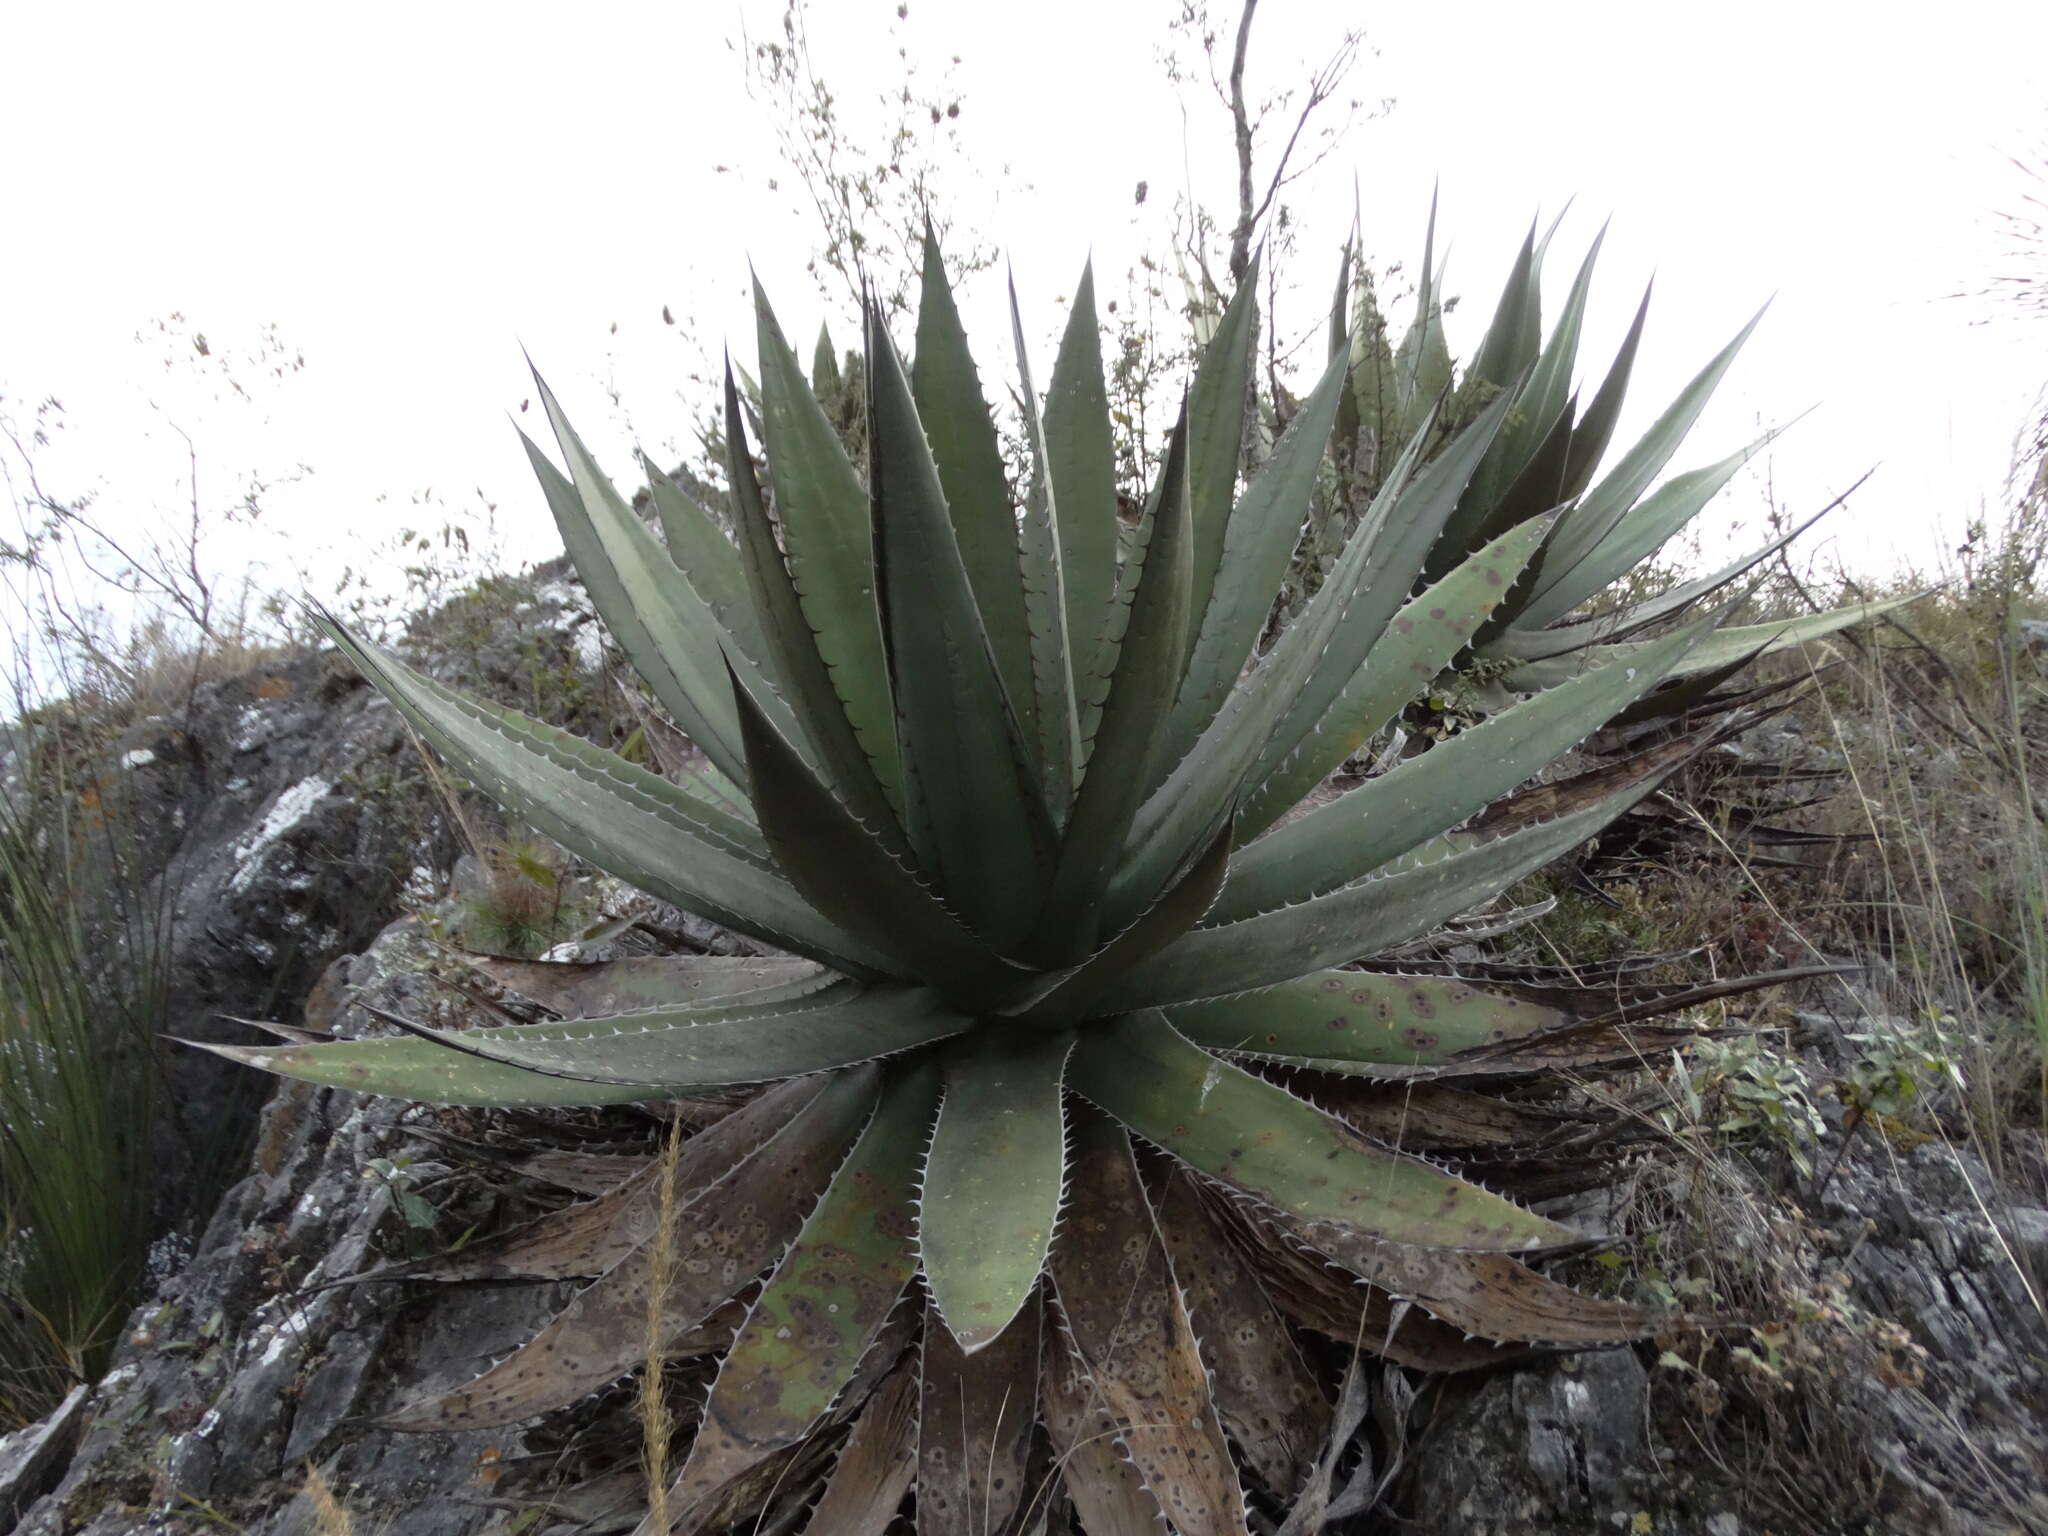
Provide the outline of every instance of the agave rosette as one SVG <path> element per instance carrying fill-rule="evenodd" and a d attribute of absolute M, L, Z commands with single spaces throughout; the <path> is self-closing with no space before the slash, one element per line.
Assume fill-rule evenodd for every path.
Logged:
<path fill-rule="evenodd" d="M 1503 391 L 1450 432 L 1428 404 L 1387 430 L 1406 439 L 1310 603 L 1258 653 L 1340 415 L 1359 395 L 1353 349 L 1342 348 L 1255 476 L 1237 484 L 1256 285 L 1248 281 L 1209 342 L 1137 527 L 1121 530 L 1093 292 L 1084 274 L 1044 397 L 1020 380 L 1029 473 L 1017 507 L 941 261 L 929 247 L 913 366 L 868 317 L 865 478 L 857 471 L 762 299 L 758 305 L 764 483 L 727 382 L 731 535 L 673 482 L 653 478 L 659 538 L 606 480 L 542 386 L 567 473 L 527 445 L 568 548 L 613 636 L 705 762 L 666 778 L 502 706 L 460 695 L 332 624 L 332 638 L 459 773 L 590 863 L 777 952 L 503 969 L 499 976 L 570 1017 L 551 1022 L 288 1044 L 223 1052 L 288 1077 L 454 1105 L 588 1106 L 722 1094 L 741 1105 L 681 1146 L 661 1348 L 724 1357 L 669 1501 L 673 1530 L 717 1528 L 790 1487 L 821 1497 L 812 1530 L 880 1532 L 913 1486 L 921 1531 L 1020 1529 L 1062 1485 L 1088 1531 L 1245 1532 L 1247 1491 L 1284 1506 L 1314 1462 L 1330 1411 L 1288 1319 L 1418 1366 L 1453 1369 L 1501 1359 L 1498 1346 L 1614 1344 L 1651 1326 L 1641 1312 L 1566 1289 L 1529 1263 L 1585 1237 L 1397 1142 L 1451 1156 L 1557 1130 L 1535 1111 L 1486 1099 L 1458 1081 L 1633 1059 L 1637 1020 L 1743 987 L 1524 986 L 1355 968 L 1492 899 L 1622 814 L 1697 746 L 1687 740 L 1515 794 L 1590 732 L 1729 648 L 1704 620 L 1613 652 L 1421 757 L 1302 811 L 1297 805 L 1457 656 L 1527 634 L 1500 615 L 1555 558 L 1570 516 L 1469 517 L 1474 485 L 1546 450 Z M 642 1361 L 658 1181 L 652 1168 L 577 1208 L 421 1267 L 426 1276 L 591 1278 L 546 1331 L 476 1381 L 395 1415 L 410 1429 L 503 1425 L 576 1401 Z"/>

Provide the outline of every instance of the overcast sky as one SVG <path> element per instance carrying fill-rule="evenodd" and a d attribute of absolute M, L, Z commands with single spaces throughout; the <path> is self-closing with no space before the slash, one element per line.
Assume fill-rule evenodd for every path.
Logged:
<path fill-rule="evenodd" d="M 84 6 L 10 5 L 0 115 L 10 154 L 8 238 L 0 250 L 0 392 L 17 420 L 44 394 L 63 398 L 72 427 L 45 467 L 55 490 L 97 489 L 116 519 L 175 505 L 187 429 L 209 493 L 304 462 L 313 475 L 273 494 L 272 527 L 311 575 L 395 526 L 418 493 L 493 499 L 515 561 L 553 553 L 555 537 L 505 419 L 526 396 L 522 341 L 622 479 L 634 439 L 668 457 L 704 396 L 687 374 L 728 338 L 748 356 L 747 261 L 760 270 L 793 337 L 808 342 L 825 308 L 803 270 L 814 226 L 740 68 L 739 36 L 776 34 L 778 5 Z M 1352 23 L 1368 34 L 1352 92 L 1396 105 L 1352 131 L 1343 156 L 1294 190 L 1306 282 L 1321 303 L 1358 186 L 1369 255 L 1414 262 L 1433 184 L 1441 186 L 1456 342 L 1482 324 L 1529 218 L 1571 209 L 1551 260 L 1555 294 L 1602 222 L 1611 220 L 1586 356 L 1601 367 L 1652 271 L 1657 293 L 1633 398 L 1638 427 L 1767 299 L 1771 312 L 1676 468 L 1689 467 L 1817 406 L 1773 451 L 1767 471 L 1790 512 L 1816 508 L 1875 463 L 1880 473 L 1834 526 L 1843 559 L 1874 571 L 1900 554 L 1928 563 L 2001 483 L 2012 441 L 2048 371 L 2048 333 L 2011 303 L 1971 296 L 2011 266 L 1991 218 L 2028 190 L 2005 156 L 2039 154 L 2048 135 L 2048 5 L 1962 4 L 1918 11 L 1834 4 L 1337 6 L 1265 0 L 1251 54 L 1255 90 L 1291 83 Z M 1042 382 L 1065 295 L 1091 249 L 1106 287 L 1160 230 L 1182 188 L 1227 207 L 1231 172 L 1226 118 L 1199 90 L 1178 99 L 1157 59 L 1173 4 L 970 5 L 833 0 L 811 24 L 819 61 L 857 122 L 908 44 L 933 89 L 950 68 L 973 178 L 951 189 L 960 219 L 1013 258 Z M 972 311 L 986 378 L 1009 366 L 991 283 Z M 243 361 L 269 323 L 306 366 L 280 380 Z M 1707 516 L 1756 524 L 1763 491 L 1752 477 Z M 153 326 L 174 311 L 208 338 L 209 358 Z M 221 388 L 225 359 L 252 398 Z M 1311 323 L 1304 297 L 1282 326 Z"/>

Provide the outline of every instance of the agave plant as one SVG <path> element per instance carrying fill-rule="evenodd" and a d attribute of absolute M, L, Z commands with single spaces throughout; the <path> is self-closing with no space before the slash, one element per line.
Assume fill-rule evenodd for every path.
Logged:
<path fill-rule="evenodd" d="M 718 1529 L 775 1501 L 820 1533 L 881 1532 L 913 1489 L 922 1532 L 1033 1530 L 1070 1508 L 1088 1532 L 1245 1533 L 1248 1497 L 1282 1508 L 1299 1493 L 1330 1423 L 1324 1385 L 1288 1320 L 1412 1365 L 1458 1370 L 1533 1347 L 1616 1344 L 1655 1320 L 1550 1280 L 1531 1264 L 1588 1238 L 1415 1149 L 1502 1171 L 1505 1145 L 1568 1135 L 1568 1118 L 1447 1085 L 1625 1060 L 1668 1040 L 1637 1021 L 1745 987 L 1485 982 L 1372 968 L 1371 959 L 1487 903 L 1631 806 L 1700 744 L 1690 737 L 1587 772 L 1521 787 L 1661 683 L 1750 648 L 1699 620 L 1585 668 L 1416 760 L 1320 802 L 1317 786 L 1456 657 L 1488 640 L 1561 524 L 1555 515 L 1456 522 L 1528 427 L 1504 390 L 1447 436 L 1443 409 L 1424 405 L 1311 602 L 1268 646 L 1258 645 L 1357 370 L 1341 350 L 1255 476 L 1238 486 L 1253 282 L 1209 344 L 1135 530 L 1121 530 L 1092 286 L 1083 276 L 1042 407 L 1026 367 L 1018 389 L 1029 459 L 1018 506 L 937 250 L 928 246 L 912 366 L 873 313 L 866 318 L 864 480 L 758 295 L 763 480 L 730 375 L 724 399 L 732 532 L 663 476 L 651 478 L 660 539 L 609 484 L 542 385 L 567 472 L 527 445 L 562 536 L 611 631 L 704 762 L 663 777 L 501 706 L 458 694 L 330 623 L 332 638 L 459 773 L 589 862 L 774 953 L 622 960 L 607 968 L 479 963 L 565 1018 L 454 1031 L 394 1017 L 395 1036 L 216 1049 L 287 1077 L 446 1104 L 594 1106 L 669 1099 L 732 1107 L 677 1152 L 671 1223 L 678 1260 L 653 1302 L 665 1355 L 723 1357 L 666 1504 L 669 1530 Z M 414 1403 L 388 1421 L 415 1430 L 508 1424 L 577 1401 L 643 1361 L 661 1178 L 653 1167 L 581 1206 L 412 1271 L 436 1277 L 595 1277 L 540 1336 L 467 1386 Z"/>
<path fill-rule="evenodd" d="M 1762 317 L 1753 317 L 1697 374 L 1638 442 L 1617 457 L 1608 455 L 1648 316 L 1647 290 L 1614 359 L 1583 408 L 1575 372 L 1584 317 L 1602 239 L 1593 240 L 1545 339 L 1540 275 L 1556 226 L 1540 238 L 1532 224 L 1478 347 L 1462 370 L 1453 360 L 1444 329 L 1444 268 L 1435 260 L 1435 209 L 1431 212 L 1411 323 L 1396 344 L 1368 270 L 1345 253 L 1332 308 L 1329 353 L 1350 360 L 1332 451 L 1335 484 L 1317 499 L 1292 585 L 1312 588 L 1339 556 L 1344 535 L 1419 438 L 1424 463 L 1449 449 L 1486 409 L 1505 401 L 1509 413 L 1445 519 L 1422 570 L 1426 579 L 1441 577 L 1483 543 L 1534 519 L 1549 523 L 1541 545 L 1438 687 L 1465 715 L 1483 715 L 1641 647 L 1643 632 L 1672 623 L 1729 588 L 1812 526 L 1815 517 L 1724 566 L 1645 597 L 1629 593 L 1626 579 L 1686 527 L 1772 437 L 1771 432 L 1711 465 L 1660 478 Z M 1695 719 L 1757 702 L 1749 691 L 1714 692 L 1761 655 L 1824 637 L 1896 604 L 1850 605 L 1785 622 L 1724 627 L 1626 715 L 1627 725 L 1684 715 Z M 1233 311 L 1222 324 L 1250 322 Z"/>

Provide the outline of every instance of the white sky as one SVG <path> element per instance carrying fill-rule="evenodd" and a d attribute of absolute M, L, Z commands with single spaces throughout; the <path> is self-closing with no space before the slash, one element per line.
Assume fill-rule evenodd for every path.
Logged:
<path fill-rule="evenodd" d="M 0 131 L 11 150 L 0 272 L 0 392 L 17 420 L 45 393 L 63 398 L 73 427 L 47 467 L 55 489 L 97 488 L 117 519 L 176 505 L 183 449 L 166 418 L 194 434 L 209 489 L 304 461 L 315 473 L 272 498 L 274 534 L 313 582 L 356 541 L 385 536 L 418 493 L 493 499 L 516 561 L 554 553 L 554 533 L 505 419 L 524 397 L 523 341 L 622 481 L 632 432 L 665 457 L 708 396 L 685 378 L 698 359 L 659 318 L 663 305 L 750 356 L 745 263 L 754 261 L 800 347 L 814 334 L 822 303 L 801 269 L 813 226 L 755 102 L 728 39 L 774 33 L 778 5 L 28 5 L 7 6 Z M 1774 449 L 1769 470 L 1790 511 L 1815 509 L 1874 463 L 1881 473 L 1832 527 L 1844 559 L 1864 569 L 1935 557 L 2001 483 L 2012 439 L 2048 372 L 2048 331 L 2007 302 L 1947 296 L 1984 287 L 2004 261 L 1990 218 L 2025 191 L 2004 155 L 2043 145 L 2048 6 L 1958 3 L 1937 9 L 1832 4 L 1332 6 L 1267 0 L 1254 35 L 1253 86 L 1289 83 L 1352 22 L 1369 34 L 1354 89 L 1398 103 L 1293 199 L 1305 222 L 1301 298 L 1282 326 L 1307 325 L 1327 289 L 1357 175 L 1374 260 L 1416 259 L 1432 183 L 1441 182 L 1459 351 L 1470 347 L 1530 216 L 1573 206 L 1551 260 L 1558 295 L 1588 238 L 1610 216 L 1586 366 L 1601 367 L 1653 268 L 1658 290 L 1629 418 L 1638 429 L 1761 302 L 1772 312 L 1675 468 L 1705 462 L 1812 405 L 1820 408 Z M 1177 103 L 1155 57 L 1172 3 L 916 4 L 904 32 L 933 84 L 956 52 L 963 146 L 988 173 L 955 190 L 960 217 L 1013 257 L 1042 383 L 1063 299 L 1090 248 L 1109 286 L 1191 174 L 1213 208 L 1230 203 L 1227 124 L 1206 95 Z M 849 113 L 894 78 L 893 0 L 827 0 L 812 37 Z M 272 322 L 307 362 L 302 373 L 222 399 L 189 351 L 133 338 L 173 310 L 230 356 Z M 987 283 L 969 316 L 990 382 L 1007 369 L 1007 328 Z M 1707 518 L 1756 522 L 1763 502 L 1757 480 L 1733 487 Z"/>

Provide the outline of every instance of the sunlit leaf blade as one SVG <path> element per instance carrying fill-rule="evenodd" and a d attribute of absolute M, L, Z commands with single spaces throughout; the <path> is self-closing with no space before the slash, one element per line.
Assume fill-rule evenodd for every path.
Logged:
<path fill-rule="evenodd" d="M 676 1482 L 673 1499 L 687 1509 L 725 1483 L 736 1460 L 760 1457 L 798 1441 L 830 1408 L 883 1328 L 915 1271 L 913 1193 L 917 1163 L 936 1103 L 936 1075 L 927 1065 L 898 1074 L 886 1084 L 872 1119 L 763 1289 L 738 1335 L 710 1394 L 689 1460 Z"/>
<path fill-rule="evenodd" d="M 1068 1068 L 1074 1089 L 1141 1136 L 1198 1170 L 1301 1221 L 1332 1224 L 1355 1234 L 1428 1247 L 1505 1251 L 1539 1249 L 1576 1241 L 1575 1233 L 1430 1164 L 1371 1145 L 1328 1114 L 1188 1041 L 1155 1009 L 1106 1020 L 1083 1034 Z"/>
<path fill-rule="evenodd" d="M 1402 607 L 1338 692 L 1314 728 L 1247 798 L 1239 816 L 1240 838 L 1250 844 L 1347 761 L 1408 702 L 1428 687 L 1485 622 L 1548 530 L 1541 524 L 1526 524 L 1504 534 Z"/>
<path fill-rule="evenodd" d="M 859 746 L 892 806 L 901 809 L 901 768 L 872 568 L 872 530 L 866 491 L 838 435 L 801 372 L 758 283 L 754 288 L 762 379 L 762 419 L 775 495 L 775 511 L 787 567 L 806 624 Z M 833 388 L 837 388 L 837 365 L 821 333 L 822 356 L 832 365 Z"/>
<path fill-rule="evenodd" d="M 910 837 L 920 862 L 937 880 L 942 893 L 978 933 L 999 948 L 1015 943 L 1037 915 L 1053 835 L 1049 817 L 1027 761 L 1020 729 L 979 614 L 922 424 L 893 344 L 872 310 L 869 317 L 870 421 L 870 489 L 878 588 L 897 711 Z M 1021 611 L 1012 532 L 1011 579 Z"/>
<path fill-rule="evenodd" d="M 1257 288 L 1263 257 L 1256 254 L 1201 357 L 1186 400 L 1187 446 L 1186 473 L 1191 524 L 1188 642 L 1200 631 L 1219 570 L 1234 502 L 1249 394 L 1253 346 L 1258 326 Z"/>
<path fill-rule="evenodd" d="M 1021 1313 L 999 1338 L 972 1354 L 964 1352 L 941 1317 L 928 1308 L 923 1339 L 921 1411 L 918 1432 L 918 1530 L 931 1536 L 949 1536 L 956 1532 L 1009 1532 L 1023 1503 L 1035 1493 L 1028 1476 L 1028 1456 L 1037 1418 L 1041 1320 L 1040 1294 L 1035 1291 Z"/>
<path fill-rule="evenodd" d="M 1486 901 L 1598 831 L 1649 792 L 1662 770 L 1639 776 L 1586 805 L 1505 836 L 1258 915 L 1196 929 L 1132 972 L 1103 999 L 1104 1007 L 1140 1007 L 1214 997 L 1287 980 L 1367 955 L 1428 932 L 1437 924 Z"/>
<path fill-rule="evenodd" d="M 1462 822 L 1552 763 L 1669 675 L 1704 634 L 1706 620 L 1661 639 L 1623 662 L 1594 669 L 1564 685 L 1522 701 L 1318 807 L 1259 841 L 1237 860 L 1212 920 L 1220 922 L 1245 917 L 1346 885 Z"/>
<path fill-rule="evenodd" d="M 1074 641 L 1068 627 L 1072 604 L 1067 595 L 1058 512 L 1046 442 L 1013 280 L 1009 291 L 1012 332 L 1020 374 L 1020 407 L 1030 464 L 1021 531 L 1021 558 L 1036 707 L 1039 763 L 1049 809 L 1055 824 L 1063 824 L 1070 810 L 1080 759 L 1080 727 L 1072 661 Z M 1094 637 L 1091 631 L 1082 641 L 1092 650 Z M 1095 621 L 1099 620 L 1105 602 L 1097 605 Z"/>
<path fill-rule="evenodd" d="M 1271 612 L 1274 593 L 1281 585 L 1308 512 L 1346 378 L 1347 358 L 1341 355 L 1326 367 L 1322 379 L 1291 421 L 1284 436 L 1248 486 L 1228 519 L 1220 560 L 1168 724 L 1163 772 L 1194 744 L 1232 690 Z"/>
<path fill-rule="evenodd" d="M 897 974 L 926 978 L 962 996 L 988 985 L 1001 964 L 954 916 L 893 847 L 814 779 L 734 679 L 742 735 L 764 835 L 780 867 L 808 902 L 846 931 L 892 956 Z"/>
<path fill-rule="evenodd" d="M 918 418 L 922 422 L 973 597 L 1023 739 L 1036 748 L 1035 702 L 1016 522 L 999 444 L 932 227 L 926 223 L 922 259 L 922 288 L 910 382 Z"/>
<path fill-rule="evenodd" d="M 321 626 L 349 660 L 389 698 L 408 722 L 460 772 L 563 847 L 656 896 L 773 945 L 854 974 L 880 969 L 883 957 L 838 931 L 810 908 L 771 866 L 758 831 L 616 755 L 511 710 L 456 694 L 351 635 L 329 619 Z"/>
<path fill-rule="evenodd" d="M 1437 204 L 1434 193 L 1426 232 L 1424 257 L 1417 274 L 1416 314 L 1395 356 L 1394 368 L 1401 413 L 1399 431 L 1405 439 L 1419 430 L 1452 384 L 1453 370 L 1442 322 L 1443 268 L 1436 263 L 1434 238 Z"/>
<path fill-rule="evenodd" d="M 791 1003 L 771 1003 L 753 1007 L 716 1005 L 523 1026 L 513 1039 L 507 1031 L 447 1032 L 412 1026 L 434 1041 L 491 1060 L 573 1080 L 653 1085 L 669 1089 L 758 1082 L 858 1063 L 951 1037 L 971 1023 L 926 987 L 847 985 Z"/>
<path fill-rule="evenodd" d="M 488 1108 L 621 1104 L 666 1097 L 666 1090 L 650 1085 L 572 1081 L 454 1051 L 433 1041 L 403 1036 L 312 1044 L 250 1047 L 199 1041 L 186 1042 L 237 1063 L 301 1081 L 430 1103 Z"/>
<path fill-rule="evenodd" d="M 1076 682 L 1108 674 L 1103 628 L 1116 593 L 1118 528 L 1114 452 L 1100 346 L 1091 264 L 1084 268 L 1050 379 L 1043 420 L 1046 452 L 1058 529 L 1072 669 Z"/>
<path fill-rule="evenodd" d="M 833 1536 L 885 1536 L 918 1470 L 919 1373 L 910 1363 L 898 1367 L 869 1399 L 844 1446 L 824 1492 L 813 1510 L 810 1529 Z"/>
<path fill-rule="evenodd" d="M 1174 688 L 1188 609 L 1192 534 L 1186 491 L 1186 418 L 1176 427 L 1136 546 L 1125 563 L 1126 576 L 1136 582 L 1111 679 L 1072 814 L 1062 838 L 1052 889 L 1031 948 L 1033 958 L 1055 965 L 1072 962 L 1093 949 L 1102 931 L 1098 899 L 1113 873 L 1115 858 L 1161 750 L 1163 721 L 1156 704 Z"/>
<path fill-rule="evenodd" d="M 970 1354 L 981 1349 L 1010 1327 L 1035 1287 L 1051 1243 L 1064 1181 L 1063 1070 L 1074 1036 L 1016 1024 L 992 1033 L 985 1028 L 970 1045 L 948 1058 L 943 1103 L 926 1161 L 919 1211 L 919 1243 L 927 1286 L 948 1330 Z"/>
<path fill-rule="evenodd" d="M 869 1066 L 839 1074 L 769 1140 L 676 1216 L 680 1253 L 667 1278 L 660 1332 L 665 1349 L 673 1346 L 780 1256 L 874 1109 L 880 1073 Z M 650 1248 L 643 1243 L 575 1297 L 539 1335 L 465 1387 L 401 1408 L 384 1421 L 387 1427 L 403 1429 L 466 1429 L 499 1426 L 567 1404 L 620 1376 L 645 1360 L 648 1304 L 654 1269 Z M 717 1348 L 724 1337 L 702 1340 L 702 1349 Z"/>
<path fill-rule="evenodd" d="M 1291 1498 L 1314 1460 L 1331 1420 L 1317 1377 L 1255 1275 L 1208 1219 L 1192 1175 L 1178 1170 L 1166 1180 L 1155 1210 L 1174 1279 L 1187 1303 L 1202 1360 L 1215 1381 L 1217 1407 L 1225 1428 L 1261 1481 L 1283 1502 Z"/>
<path fill-rule="evenodd" d="M 1087 1115 L 1074 1128 L 1073 1210 L 1055 1250 L 1053 1274 L 1062 1313 L 1128 1457 L 1176 1531 L 1185 1536 L 1247 1536 L 1243 1496 L 1183 1300 L 1173 1278 L 1124 1130 L 1100 1116 Z"/>

